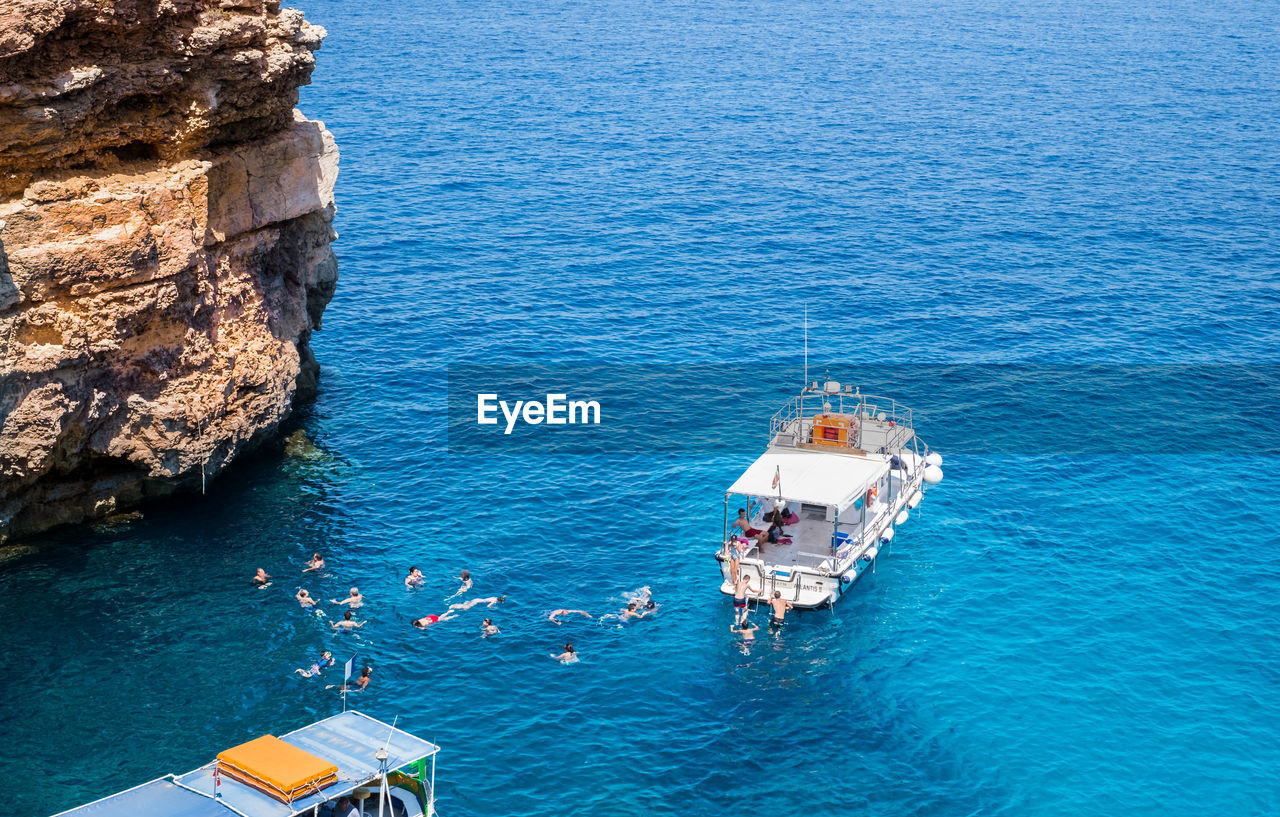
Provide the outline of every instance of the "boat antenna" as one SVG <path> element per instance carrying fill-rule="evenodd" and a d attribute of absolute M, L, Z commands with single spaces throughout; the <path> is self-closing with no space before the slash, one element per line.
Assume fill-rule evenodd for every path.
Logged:
<path fill-rule="evenodd" d="M 398 714 L 393 721 L 384 745 L 375 753 L 375 757 L 378 761 L 381 780 L 379 788 L 379 804 L 378 813 L 379 817 L 383 817 L 384 811 L 384 806 L 388 801 L 389 797 L 388 770 L 388 749 L 390 741 L 395 729 L 395 725 L 398 720 Z"/>

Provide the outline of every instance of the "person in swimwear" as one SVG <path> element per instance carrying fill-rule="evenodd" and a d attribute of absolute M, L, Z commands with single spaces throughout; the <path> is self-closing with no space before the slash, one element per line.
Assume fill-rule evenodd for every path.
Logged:
<path fill-rule="evenodd" d="M 500 631 L 498 627 L 494 624 L 491 618 L 485 618 L 481 628 L 483 636 L 489 636 L 498 634 Z"/>
<path fill-rule="evenodd" d="M 743 642 L 749 642 L 754 641 L 756 632 L 759 628 L 745 619 L 740 622 L 735 624 L 731 624 L 729 628 L 730 631 L 741 636 Z"/>
<path fill-rule="evenodd" d="M 448 613 L 441 615 L 428 615 L 418 619 L 411 620 L 411 625 L 417 628 L 422 629 L 442 621 L 450 620 L 457 617 Z"/>
<path fill-rule="evenodd" d="M 342 600 L 330 599 L 333 604 L 344 604 L 349 605 L 349 609 L 355 609 L 360 608 L 363 604 L 363 596 L 356 587 L 351 587 L 349 597 Z"/>
<path fill-rule="evenodd" d="M 343 621 L 333 622 L 332 627 L 336 630 L 340 630 L 349 632 L 355 629 L 362 627 L 366 622 L 358 622 L 354 621 L 352 611 L 348 610 L 343 614 Z"/>
<path fill-rule="evenodd" d="M 746 621 L 748 606 L 747 593 L 753 593 L 758 592 L 751 585 L 749 576 L 740 576 L 739 581 L 735 584 L 734 591 L 734 601 L 733 603 L 736 615 L 735 620 L 740 624 Z"/>
<path fill-rule="evenodd" d="M 449 612 L 467 610 L 480 604 L 487 604 L 489 608 L 494 608 L 497 604 L 505 602 L 506 595 L 498 597 L 490 597 L 470 600 L 466 602 L 450 605 Z"/>
<path fill-rule="evenodd" d="M 572 644 L 566 643 L 564 647 L 564 652 L 558 655 L 550 653 L 550 657 L 559 661 L 560 663 L 565 664 L 576 662 L 579 660 L 578 656 Z"/>
<path fill-rule="evenodd" d="M 460 587 L 449 597 L 446 600 L 459 596 L 469 591 L 472 587 L 473 583 L 468 570 L 463 569 L 457 577 L 461 583 Z"/>
<path fill-rule="evenodd" d="M 552 611 L 548 615 L 548 619 L 559 626 L 563 623 L 559 621 L 559 617 L 572 614 L 579 614 L 589 618 L 594 618 L 588 612 L 581 610 L 557 609 Z"/>
<path fill-rule="evenodd" d="M 360 675 L 357 679 L 349 684 L 343 684 L 338 686 L 339 691 L 366 691 L 371 679 L 371 667 L 366 665 L 362 667 Z"/>
<path fill-rule="evenodd" d="M 251 583 L 258 587 L 263 587 L 270 583 L 271 578 L 270 574 L 267 574 L 263 568 L 257 568 L 255 576 L 251 579 Z"/>
<path fill-rule="evenodd" d="M 315 599 L 311 597 L 306 589 L 300 588 L 295 596 L 296 600 L 300 603 L 301 607 L 305 609 L 309 609 L 315 607 L 317 603 Z"/>
<path fill-rule="evenodd" d="M 620 610 L 619 616 L 621 621 L 626 621 L 632 618 L 641 618 L 647 614 L 648 610 L 639 610 L 637 602 L 630 602 L 627 607 Z"/>
<path fill-rule="evenodd" d="M 412 588 L 420 586 L 424 582 L 424 577 L 420 570 L 416 566 L 410 568 L 409 572 L 404 581 L 406 588 Z"/>
<path fill-rule="evenodd" d="M 759 546 L 767 537 L 767 531 L 762 530 L 752 527 L 748 518 L 746 509 L 740 508 L 738 511 L 738 518 L 730 525 L 730 535 L 733 535 L 733 529 L 740 529 L 742 538 L 750 539 L 754 539 Z"/>
<path fill-rule="evenodd" d="M 311 677 L 319 675 L 322 669 L 330 667 L 336 663 L 330 651 L 324 650 L 321 654 L 320 658 L 307 669 L 297 669 L 294 671 L 304 677 Z"/>
<path fill-rule="evenodd" d="M 781 598 L 781 592 L 775 590 L 772 598 L 769 602 L 772 609 L 772 615 L 769 622 L 772 627 L 780 627 L 784 624 L 784 620 L 786 611 L 794 609 L 794 605 L 789 601 Z"/>
<path fill-rule="evenodd" d="M 308 561 L 307 566 L 302 572 L 311 572 L 320 570 L 325 567 L 325 563 L 320 553 L 317 552 L 313 554 L 312 558 Z"/>

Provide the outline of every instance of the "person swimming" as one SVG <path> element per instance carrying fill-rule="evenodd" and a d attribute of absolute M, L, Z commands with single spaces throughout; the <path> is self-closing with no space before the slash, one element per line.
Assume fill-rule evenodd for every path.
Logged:
<path fill-rule="evenodd" d="M 565 664 L 576 662 L 579 660 L 578 656 L 572 644 L 566 643 L 564 646 L 564 651 L 560 654 L 550 654 L 550 657 L 559 661 L 560 663 Z"/>
<path fill-rule="evenodd" d="M 312 664 L 309 669 L 296 668 L 295 672 L 299 674 L 303 677 L 311 677 L 319 675 L 322 669 L 333 666 L 336 662 L 331 652 L 325 649 L 318 660 Z"/>
<path fill-rule="evenodd" d="M 454 619 L 457 616 L 451 615 L 448 610 L 444 615 L 427 615 L 421 618 L 411 620 L 411 625 L 417 628 L 422 629 L 443 621 Z"/>
<path fill-rule="evenodd" d="M 358 622 L 354 621 L 352 612 L 348 609 L 343 615 L 343 620 L 332 623 L 332 627 L 336 630 L 346 631 L 349 632 L 364 626 L 365 622 Z"/>
<path fill-rule="evenodd" d="M 638 609 L 638 603 L 633 601 L 619 612 L 619 617 L 621 621 L 626 621 L 632 618 L 642 618 L 650 611 Z"/>
<path fill-rule="evenodd" d="M 594 618 L 591 614 L 583 610 L 557 609 L 548 613 L 548 619 L 559 626 L 563 623 L 559 619 L 560 616 L 564 616 L 572 614 L 579 614 L 588 618 Z"/>
<path fill-rule="evenodd" d="M 494 624 L 491 618 L 485 618 L 481 627 L 482 635 L 487 636 L 495 635 L 500 632 L 499 628 Z"/>
<path fill-rule="evenodd" d="M 325 567 L 325 563 L 320 553 L 316 552 L 307 563 L 308 567 L 304 568 L 302 572 L 311 572 L 320 570 Z"/>
<path fill-rule="evenodd" d="M 497 604 L 505 602 L 506 596 L 504 595 L 499 597 L 490 597 L 470 600 L 466 602 L 450 605 L 448 609 L 450 612 L 467 610 L 480 604 L 487 604 L 489 608 L 494 608 Z"/>
<path fill-rule="evenodd" d="M 271 578 L 270 574 L 267 574 L 263 568 L 257 568 L 255 576 L 251 579 L 251 583 L 255 586 L 261 588 L 268 586 L 270 583 Z"/>
<path fill-rule="evenodd" d="M 730 625 L 728 630 L 741 636 L 743 642 L 750 642 L 755 640 L 755 633 L 759 628 L 744 618 L 740 623 Z"/>
<path fill-rule="evenodd" d="M 330 599 L 333 604 L 345 604 L 349 606 L 349 609 L 356 609 L 362 607 L 364 599 L 358 588 L 352 586 L 348 597 L 342 600 Z"/>
<path fill-rule="evenodd" d="M 473 583 L 469 571 L 464 569 L 457 578 L 461 583 L 460 587 L 452 595 L 444 600 L 447 601 L 468 592 L 472 587 Z"/>
<path fill-rule="evenodd" d="M 415 566 L 410 568 L 408 575 L 404 578 L 404 583 L 407 588 L 414 588 L 420 586 L 424 581 L 424 577 L 421 571 Z"/>
<path fill-rule="evenodd" d="M 307 609 L 314 608 L 317 603 L 315 599 L 311 597 L 306 589 L 300 588 L 295 596 L 302 608 Z"/>

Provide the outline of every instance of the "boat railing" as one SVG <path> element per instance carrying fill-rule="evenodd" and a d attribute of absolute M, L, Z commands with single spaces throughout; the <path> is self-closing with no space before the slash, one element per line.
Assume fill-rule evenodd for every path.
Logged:
<path fill-rule="evenodd" d="M 853 415 L 857 422 L 857 434 L 851 434 L 845 445 L 849 449 L 864 449 L 863 431 L 868 423 L 877 423 L 885 436 L 883 447 L 887 450 L 894 450 L 904 447 L 911 439 L 914 427 L 912 409 L 890 398 L 858 393 L 807 391 L 799 396 L 791 399 L 772 416 L 770 423 L 770 445 L 796 446 L 809 444 L 815 418 L 823 414 Z M 839 448 L 827 442 L 824 447 Z"/>

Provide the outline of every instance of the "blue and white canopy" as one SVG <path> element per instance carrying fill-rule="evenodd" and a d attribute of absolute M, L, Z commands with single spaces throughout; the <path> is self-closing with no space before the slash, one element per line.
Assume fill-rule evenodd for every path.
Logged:
<path fill-rule="evenodd" d="M 291 817 L 311 811 L 314 806 L 349 793 L 376 780 L 380 770 L 374 754 L 385 745 L 388 753 L 387 769 L 394 770 L 436 754 L 440 747 L 358 712 L 349 711 L 317 722 L 282 736 L 281 740 L 338 765 L 338 782 L 323 790 L 286 804 L 223 774 L 215 798 L 214 762 L 186 774 L 161 778 L 60 814 L 54 817 L 137 817 L 141 815 L 162 815 L 174 817 Z"/>

